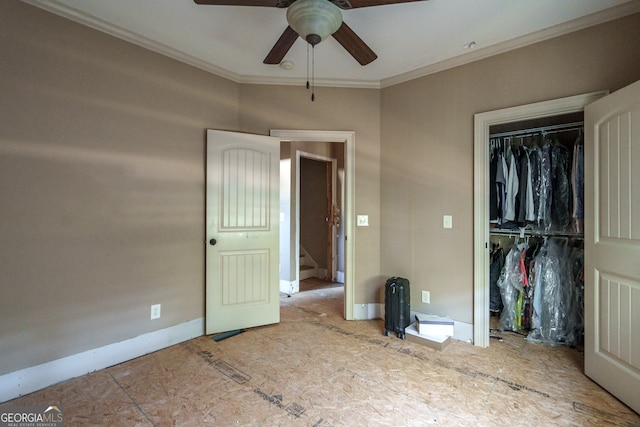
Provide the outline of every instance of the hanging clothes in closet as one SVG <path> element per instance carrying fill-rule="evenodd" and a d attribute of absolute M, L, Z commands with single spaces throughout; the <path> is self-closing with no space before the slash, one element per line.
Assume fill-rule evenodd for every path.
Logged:
<path fill-rule="evenodd" d="M 528 276 L 524 262 L 524 255 L 528 246 L 522 242 L 521 244 L 513 245 L 506 257 L 504 266 L 497 283 L 501 293 L 503 306 L 500 318 L 500 328 L 504 330 L 518 331 L 523 329 L 524 307 L 524 301 L 528 286 Z"/>
<path fill-rule="evenodd" d="M 576 232 L 581 234 L 584 233 L 584 147 L 583 143 L 582 132 L 580 134 L 574 144 L 571 179 L 573 194 L 573 208 L 572 217 L 574 222 L 573 227 Z"/>
<path fill-rule="evenodd" d="M 554 135 L 540 132 L 534 135 L 499 137 L 490 139 L 490 184 L 489 207 L 490 221 L 501 229 L 514 229 L 528 225 L 537 230 L 567 232 L 582 232 L 582 200 L 584 173 L 583 146 L 577 142 L 573 147 L 568 147 L 560 143 Z"/>
<path fill-rule="evenodd" d="M 504 251 L 499 243 L 492 246 L 490 257 L 490 311 L 493 313 L 500 313 L 503 308 L 502 300 L 498 283 L 502 271 L 504 267 L 505 260 Z"/>
<path fill-rule="evenodd" d="M 501 293 L 503 306 L 499 323 L 500 329 L 517 332 L 528 331 L 527 341 L 574 346 L 581 343 L 584 329 L 583 309 L 584 305 L 584 254 L 582 249 L 571 244 L 568 238 L 545 238 L 542 243 L 538 242 L 531 245 L 524 243 L 514 244 L 506 257 L 504 266 L 497 283 Z"/>
<path fill-rule="evenodd" d="M 584 153 L 581 123 L 573 123 L 565 128 L 559 127 L 551 131 L 541 128 L 494 135 L 490 138 L 490 183 L 489 206 L 492 235 L 514 234 L 518 236 L 512 246 L 507 242 L 508 253 L 500 258 L 501 244 L 492 245 L 490 272 L 490 311 L 500 314 L 499 329 L 527 333 L 527 340 L 552 344 L 576 345 L 581 342 L 583 334 L 583 255 L 582 251 L 584 171 Z M 554 237 L 558 234 L 568 236 L 559 240 Z M 504 264 L 497 274 L 501 259 Z"/>
<path fill-rule="evenodd" d="M 526 339 L 532 341 L 555 344 L 560 343 L 572 346 L 581 343 L 584 327 L 583 319 L 584 273 L 584 254 L 582 249 L 570 245 L 568 240 L 559 241 L 554 238 L 549 238 L 542 247 L 539 255 L 535 258 L 534 265 L 530 272 L 530 279 L 532 284 L 533 306 L 531 331 Z"/>

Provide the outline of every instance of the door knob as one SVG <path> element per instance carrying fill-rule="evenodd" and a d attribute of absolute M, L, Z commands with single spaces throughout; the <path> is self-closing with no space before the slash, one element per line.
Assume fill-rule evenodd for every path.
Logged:
<path fill-rule="evenodd" d="M 212 238 L 212 240 L 211 238 L 209 242 L 211 246 L 216 245 L 217 241 L 216 239 Z"/>

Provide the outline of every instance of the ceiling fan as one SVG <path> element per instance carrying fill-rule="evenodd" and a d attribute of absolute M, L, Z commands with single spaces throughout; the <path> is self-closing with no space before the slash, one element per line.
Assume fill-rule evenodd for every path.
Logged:
<path fill-rule="evenodd" d="M 299 35 L 313 47 L 331 34 L 362 66 L 369 64 L 378 57 L 373 51 L 348 25 L 343 22 L 340 10 L 419 1 L 425 0 L 194 0 L 195 4 L 206 5 L 255 6 L 287 8 L 287 20 L 289 24 L 264 60 L 264 64 L 280 64 L 285 56 Z"/>

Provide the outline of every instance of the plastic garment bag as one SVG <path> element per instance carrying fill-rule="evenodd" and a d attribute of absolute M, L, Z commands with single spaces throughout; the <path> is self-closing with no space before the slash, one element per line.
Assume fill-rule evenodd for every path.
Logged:
<path fill-rule="evenodd" d="M 571 152 L 565 147 L 557 144 L 553 146 L 551 154 L 552 162 L 552 188 L 551 213 L 552 227 L 561 231 L 566 231 L 570 229 L 572 224 L 571 218 L 572 208 L 572 196 L 570 184 Z"/>
<path fill-rule="evenodd" d="M 498 281 L 504 266 L 504 252 L 502 247 L 495 247 L 491 255 L 490 272 L 490 311 L 495 312 L 500 312 L 503 306 L 501 296 L 500 289 L 498 286 Z"/>
<path fill-rule="evenodd" d="M 521 261 L 523 256 L 522 251 L 527 246 L 524 244 L 519 244 L 512 247 L 506 257 L 505 261 L 505 265 L 498 280 L 498 284 L 501 293 L 503 306 L 499 324 L 501 330 L 507 330 L 518 331 L 520 327 L 522 296 L 526 279 L 526 274 L 521 267 L 525 264 Z"/>
<path fill-rule="evenodd" d="M 540 156 L 540 171 L 539 196 L 539 204 L 537 220 L 538 226 L 546 231 L 550 231 L 551 227 L 551 203 L 553 195 L 552 190 L 552 180 L 551 176 L 552 172 L 551 157 L 551 142 L 546 139 L 541 149 Z"/>
<path fill-rule="evenodd" d="M 534 287 L 533 292 L 533 316 L 532 323 L 533 327 L 526 340 L 556 344 L 575 345 L 580 337 L 582 325 L 581 297 L 575 285 L 575 263 L 580 263 L 580 256 L 572 256 L 572 250 L 550 239 L 546 242 L 534 261 L 535 265 L 533 269 L 531 282 Z"/>

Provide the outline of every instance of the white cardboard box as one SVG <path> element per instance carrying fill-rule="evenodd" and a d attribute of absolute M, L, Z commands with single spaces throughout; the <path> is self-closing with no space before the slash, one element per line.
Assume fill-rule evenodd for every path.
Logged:
<path fill-rule="evenodd" d="M 419 334 L 431 336 L 454 336 L 454 321 L 444 317 L 433 315 L 416 315 L 416 323 Z"/>
<path fill-rule="evenodd" d="M 450 341 L 450 337 L 442 335 L 438 336 L 433 336 L 423 335 L 419 333 L 416 327 L 417 322 L 408 326 L 405 330 L 405 340 L 429 347 L 436 350 L 442 350 L 448 345 Z"/>

